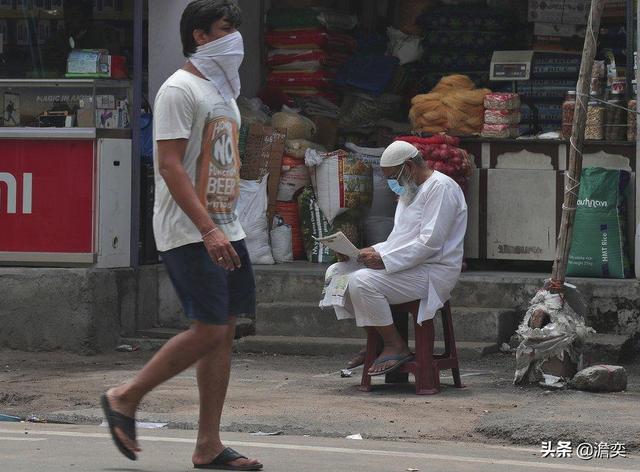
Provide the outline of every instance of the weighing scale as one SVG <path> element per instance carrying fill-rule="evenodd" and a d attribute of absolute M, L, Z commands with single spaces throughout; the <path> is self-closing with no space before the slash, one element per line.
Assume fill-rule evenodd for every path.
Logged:
<path fill-rule="evenodd" d="M 498 82 L 512 82 L 512 92 L 518 93 L 517 82 L 522 81 L 527 81 L 531 79 L 531 75 L 534 51 L 495 51 L 493 54 L 490 67 L 490 80 Z M 529 121 L 530 131 L 534 134 L 538 134 L 540 130 L 539 121 L 539 111 L 531 99 L 521 97 L 521 102 L 528 106 L 531 111 Z"/>

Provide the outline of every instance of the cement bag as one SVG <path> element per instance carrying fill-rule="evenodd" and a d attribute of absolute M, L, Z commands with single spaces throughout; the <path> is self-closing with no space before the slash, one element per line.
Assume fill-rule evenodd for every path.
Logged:
<path fill-rule="evenodd" d="M 292 242 L 292 229 L 290 225 L 285 224 L 283 219 L 278 215 L 274 215 L 274 221 L 273 228 L 270 233 L 273 257 L 277 263 L 284 263 L 294 261 Z"/>
<path fill-rule="evenodd" d="M 631 277 L 631 272 L 627 234 L 627 203 L 630 175 L 627 171 L 592 167 L 583 169 L 572 242 L 567 272 L 567 276 L 584 277 L 613 278 L 619 279 Z"/>
<path fill-rule="evenodd" d="M 240 180 L 240 193 L 237 206 L 237 210 L 240 222 L 246 234 L 246 243 L 252 264 L 263 265 L 275 264 L 271 251 L 269 243 L 269 237 L 267 217 L 267 208 L 268 204 L 267 189 L 268 177 L 266 176 L 260 181 Z"/>
<path fill-rule="evenodd" d="M 282 161 L 282 166 L 278 191 L 277 198 L 278 201 L 292 201 L 299 190 L 310 184 L 310 180 L 309 171 L 303 159 L 296 159 L 285 155 Z"/>
<path fill-rule="evenodd" d="M 361 246 L 359 222 L 359 216 L 357 212 L 352 210 L 341 215 L 335 219 L 334 224 L 330 224 L 321 210 L 316 200 L 312 187 L 306 187 L 298 198 L 302 235 L 307 258 L 310 262 L 331 264 L 337 261 L 335 253 L 313 239 L 329 236 L 341 230 L 357 247 Z"/>
<path fill-rule="evenodd" d="M 341 150 L 330 153 L 320 153 L 309 148 L 305 154 L 305 161 L 309 169 L 318 205 L 331 225 L 336 217 L 350 209 L 364 209 L 371 206 L 373 181 L 371 167 L 362 160 Z"/>

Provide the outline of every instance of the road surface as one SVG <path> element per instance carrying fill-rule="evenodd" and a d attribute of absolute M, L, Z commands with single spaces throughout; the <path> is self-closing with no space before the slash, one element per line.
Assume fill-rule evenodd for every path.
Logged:
<path fill-rule="evenodd" d="M 437 442 L 416 443 L 285 436 L 261 437 L 232 433 L 224 435 L 225 443 L 252 457 L 259 458 L 265 465 L 265 471 L 284 472 L 314 471 L 321 472 L 404 472 L 414 470 L 422 472 L 510 472 L 514 471 L 537 472 L 557 471 L 572 472 L 628 472 L 640 470 L 640 459 L 633 457 L 586 461 L 578 459 L 542 458 L 539 449 L 473 443 Z M 195 432 L 167 429 L 138 431 L 144 452 L 138 461 L 132 462 L 122 457 L 113 446 L 105 428 L 96 426 L 46 425 L 15 423 L 0 423 L 0 470 L 15 472 L 88 472 L 99 471 L 156 472 L 193 470 L 190 461 Z"/>

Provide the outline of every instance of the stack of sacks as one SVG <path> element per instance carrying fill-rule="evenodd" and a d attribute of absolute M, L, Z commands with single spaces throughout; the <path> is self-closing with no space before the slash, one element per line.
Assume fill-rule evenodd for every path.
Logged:
<path fill-rule="evenodd" d="M 519 136 L 519 125 L 521 121 L 521 116 L 520 109 L 521 103 L 518 94 L 514 93 L 490 93 L 485 98 L 484 104 L 485 108 L 484 122 L 482 133 L 482 137 L 497 138 L 514 138 Z"/>
<path fill-rule="evenodd" d="M 346 61 L 355 47 L 355 41 L 350 36 L 334 31 L 338 29 L 353 29 L 358 22 L 353 16 L 310 8 L 276 8 L 270 10 L 267 17 L 267 24 L 270 29 L 265 38 L 270 49 L 267 59 L 267 64 L 270 70 L 267 79 L 267 89 L 272 93 L 277 92 L 292 96 L 321 96 L 333 101 L 337 100 L 333 83 L 336 69 Z"/>
<path fill-rule="evenodd" d="M 471 156 L 464 150 L 458 147 L 460 143 L 460 139 L 450 136 L 442 135 L 428 138 L 422 138 L 414 136 L 400 136 L 396 140 L 408 142 L 415 146 L 421 153 L 423 158 L 428 164 L 431 169 L 438 171 L 450 177 L 458 183 L 463 190 L 467 189 L 468 181 L 473 171 L 475 164 Z"/>
<path fill-rule="evenodd" d="M 297 196 L 303 188 L 310 184 L 310 175 L 304 159 L 305 153 L 308 149 L 312 149 L 324 152 L 324 148 L 312 141 L 316 135 L 317 130 L 315 124 L 307 118 L 299 114 L 288 111 L 283 111 L 274 114 L 272 118 L 272 127 L 287 131 L 287 137 L 283 158 L 277 197 L 277 213 L 286 225 L 291 227 L 293 259 L 304 259 L 305 255 L 304 247 L 298 212 Z"/>
<path fill-rule="evenodd" d="M 313 149 L 323 153 L 327 150 L 322 146 L 304 139 L 294 139 L 286 141 L 285 148 L 285 155 L 283 156 L 281 173 L 279 186 L 277 200 L 283 202 L 290 202 L 296 200 L 298 192 L 305 187 L 311 184 L 309 172 L 305 164 L 304 155 L 307 149 Z"/>
<path fill-rule="evenodd" d="M 409 115 L 413 130 L 431 134 L 444 133 L 461 136 L 479 134 L 484 123 L 484 100 L 486 95 L 492 91 L 485 89 L 476 89 L 474 83 L 469 77 L 462 75 L 451 75 L 441 79 L 437 86 L 429 93 L 415 96 L 411 101 L 412 105 Z"/>

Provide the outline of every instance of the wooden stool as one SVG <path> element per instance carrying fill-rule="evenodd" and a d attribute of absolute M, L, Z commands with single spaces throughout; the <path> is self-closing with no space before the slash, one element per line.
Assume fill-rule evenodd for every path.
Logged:
<path fill-rule="evenodd" d="M 447 301 L 441 310 L 445 349 L 443 354 L 434 354 L 434 346 L 435 336 L 433 319 L 425 321 L 421 326 L 417 324 L 417 319 L 420 302 L 416 301 L 405 304 L 391 306 L 395 324 L 402 337 L 408 340 L 408 313 L 413 314 L 415 334 L 415 359 L 405 364 L 395 371 L 386 375 L 385 383 L 408 383 L 408 373 L 415 375 L 416 395 L 432 395 L 440 392 L 440 371 L 451 369 L 456 388 L 463 388 L 460 375 L 450 305 Z M 371 376 L 367 374 L 382 348 L 382 338 L 372 330 L 368 330 L 367 349 L 360 388 L 361 391 L 372 391 Z"/>

